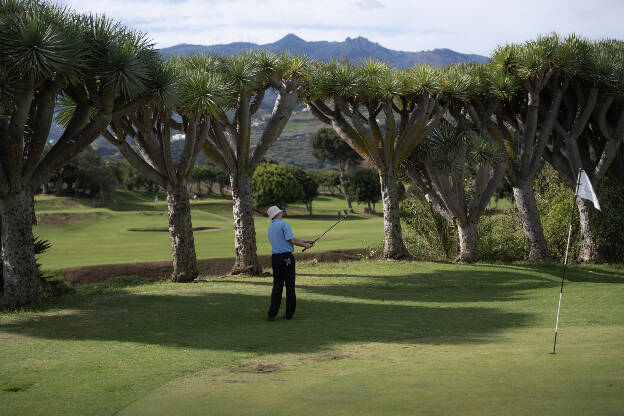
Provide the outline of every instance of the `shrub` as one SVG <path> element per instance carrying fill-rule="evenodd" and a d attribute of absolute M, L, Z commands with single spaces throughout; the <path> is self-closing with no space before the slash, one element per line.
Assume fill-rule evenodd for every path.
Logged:
<path fill-rule="evenodd" d="M 564 260 L 571 214 L 573 216 L 572 225 L 573 226 L 570 245 L 569 258 L 573 259 L 578 256 L 580 247 L 579 237 L 580 233 L 578 211 L 573 200 L 573 190 L 562 181 L 555 170 L 547 164 L 538 175 L 533 182 L 538 208 L 545 238 L 547 242 L 547 247 L 553 259 L 560 262 Z"/>
<path fill-rule="evenodd" d="M 254 203 L 256 207 L 267 207 L 275 205 L 283 209 L 289 204 L 301 200 L 304 196 L 304 191 L 302 186 L 296 178 L 290 168 L 272 163 L 262 163 L 255 171 L 252 178 L 252 184 Z"/>
<path fill-rule="evenodd" d="M 590 220 L 591 227 L 597 245 L 604 260 L 610 263 L 624 263 L 624 184 L 619 180 L 615 178 L 607 178 L 598 188 L 597 193 L 600 200 L 601 211 L 595 211 Z"/>
<path fill-rule="evenodd" d="M 418 191 L 412 191 L 413 187 L 408 191 L 406 198 L 400 204 L 400 215 L 406 225 L 404 239 L 407 248 L 413 257 L 429 260 L 452 259 L 456 257 L 458 253 L 459 242 L 454 227 L 446 219 L 436 212 Z"/>
<path fill-rule="evenodd" d="M 491 261 L 513 261 L 526 259 L 528 255 L 528 249 L 525 243 L 521 222 L 515 210 L 509 209 L 500 214 L 486 216 L 482 216 L 478 224 L 478 249 L 482 260 Z"/>
<path fill-rule="evenodd" d="M 363 203 L 374 204 L 381 199 L 381 189 L 379 176 L 377 172 L 369 169 L 359 169 L 345 174 L 345 184 L 351 199 L 359 203 Z"/>
<path fill-rule="evenodd" d="M 304 203 L 308 211 L 309 215 L 312 215 L 312 203 L 315 198 L 319 195 L 318 190 L 319 185 L 317 181 L 311 176 L 302 169 L 297 167 L 292 166 L 288 166 L 288 168 L 291 173 L 300 184 L 303 190 L 301 199 Z"/>

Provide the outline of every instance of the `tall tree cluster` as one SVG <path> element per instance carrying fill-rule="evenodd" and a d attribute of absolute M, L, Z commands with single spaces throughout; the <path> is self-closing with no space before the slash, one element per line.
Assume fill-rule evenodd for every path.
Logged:
<path fill-rule="evenodd" d="M 384 256 L 388 259 L 399 259 L 409 256 L 403 241 L 399 213 L 399 195 L 396 176 L 398 167 L 437 124 L 446 110 L 444 100 L 462 97 L 467 91 L 461 77 L 427 66 L 418 66 L 405 70 L 392 70 L 385 63 L 373 59 L 356 65 L 337 63 L 319 64 L 313 67 L 311 80 L 306 91 L 306 103 L 311 112 L 323 122 L 333 127 L 341 138 L 379 172 L 384 212 Z"/>
<path fill-rule="evenodd" d="M 189 60 L 191 64 L 209 73 L 218 74 L 231 88 L 227 103 L 219 107 L 211 117 L 211 123 L 207 139 L 203 145 L 203 152 L 208 159 L 230 176 L 233 203 L 235 259 L 232 273 L 260 274 L 262 270 L 257 257 L 256 237 L 253 213 L 252 176 L 273 143 L 277 140 L 287 123 L 300 96 L 304 83 L 308 76 L 308 62 L 304 58 L 288 54 L 276 55 L 264 52 L 256 53 L 252 52 L 235 56 L 225 57 L 196 56 Z M 273 110 L 253 148 L 251 118 L 258 110 L 266 93 L 271 88 L 278 94 Z"/>
<path fill-rule="evenodd" d="M 531 261 L 549 258 L 531 182 L 546 160 L 573 189 L 580 168 L 587 172 L 595 189 L 606 176 L 624 173 L 624 42 L 612 40 L 592 41 L 577 37 L 544 36 L 528 42 L 498 47 L 489 64 L 458 65 L 440 69 L 421 65 L 399 71 L 374 58 L 357 64 L 338 62 L 312 64 L 302 57 L 255 52 L 223 57 L 200 55 L 164 60 L 142 35 L 102 16 L 84 15 L 37 0 L 0 0 L 0 235 L 3 275 L 1 307 L 20 307 L 37 299 L 38 287 L 32 228 L 34 220 L 33 194 L 101 134 L 116 146 L 129 163 L 152 181 L 167 190 L 175 281 L 191 281 L 198 275 L 187 187 L 199 151 L 229 176 L 233 201 L 235 263 L 232 273 L 260 274 L 253 214 L 252 176 L 286 125 L 297 102 L 303 101 L 317 118 L 332 128 L 341 140 L 378 172 L 384 211 L 385 258 L 398 260 L 408 255 L 401 232 L 398 174 L 404 169 L 432 206 L 456 227 L 461 243 L 459 261 L 478 260 L 476 225 L 498 183 L 504 178 L 512 186 Z M 601 260 L 591 229 L 592 208 L 578 198 L 582 238 L 581 261 Z M 269 89 L 278 94 L 271 114 L 259 131 L 252 131 L 252 119 Z M 184 152 L 178 161 L 171 155 L 171 138 L 174 131 L 185 135 Z M 337 147 L 322 157 L 333 160 L 354 159 L 353 154 Z M 61 125 L 64 133 L 50 148 L 46 146 L 52 123 Z M 316 187 L 310 186 L 307 202 L 310 210 Z"/>
<path fill-rule="evenodd" d="M 33 203 L 34 192 L 67 162 L 92 142 L 110 122 L 113 117 L 125 114 L 140 106 L 151 97 L 155 88 L 152 75 L 159 64 L 159 57 L 143 35 L 129 30 L 105 17 L 75 14 L 63 8 L 34 0 L 1 0 L 0 5 L 0 229 L 3 258 L 3 272 L 2 305 L 12 307 L 28 304 L 38 297 L 38 289 L 33 244 L 32 224 L 34 220 Z M 49 151 L 44 153 L 56 106 L 70 100 L 74 108 L 66 122 L 62 136 Z"/>

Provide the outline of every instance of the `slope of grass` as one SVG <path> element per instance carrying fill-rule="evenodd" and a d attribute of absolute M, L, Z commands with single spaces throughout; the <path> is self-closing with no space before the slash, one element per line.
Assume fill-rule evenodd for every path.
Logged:
<path fill-rule="evenodd" d="M 624 309 L 620 306 L 624 292 L 624 269 L 601 267 L 571 267 L 565 289 L 557 355 L 550 355 L 560 275 L 559 266 L 422 263 L 358 262 L 335 264 L 298 264 L 298 306 L 294 321 L 265 321 L 271 278 L 243 278 L 209 279 L 194 284 L 150 283 L 123 277 L 108 283 L 79 287 L 76 294 L 52 301 L 32 310 L 0 314 L 0 397 L 3 415 L 213 414 L 218 415 L 276 414 L 373 415 L 403 414 L 522 415 L 619 415 L 624 405 Z"/>
<path fill-rule="evenodd" d="M 58 269 L 66 267 L 165 260 L 171 260 L 171 241 L 168 232 L 134 232 L 127 229 L 166 229 L 168 225 L 166 197 L 161 194 L 156 204 L 152 193 L 145 192 L 116 191 L 109 200 L 94 208 L 88 205 L 94 201 L 71 198 L 60 198 L 48 196 L 37 196 L 35 208 L 38 216 L 42 219 L 33 231 L 41 237 L 50 240 L 52 247 L 40 260 L 45 269 Z M 208 197 L 192 203 L 192 219 L 194 227 L 215 227 L 219 230 L 194 233 L 198 258 L 234 257 L 232 209 L 231 200 L 215 197 Z M 346 221 L 335 228 L 320 241 L 316 249 L 320 251 L 339 249 L 361 248 L 369 244 L 376 245 L 383 239 L 383 218 L 379 216 L 351 215 Z M 296 236 L 300 238 L 313 239 L 338 220 L 338 211 L 345 208 L 344 200 L 331 196 L 320 196 L 314 203 L 314 216 L 308 216 L 303 204 L 295 204 L 288 207 L 289 216 L 287 220 L 291 225 Z M 255 221 L 259 254 L 270 254 L 270 246 L 266 237 L 269 222 L 266 217 L 256 216 Z"/>

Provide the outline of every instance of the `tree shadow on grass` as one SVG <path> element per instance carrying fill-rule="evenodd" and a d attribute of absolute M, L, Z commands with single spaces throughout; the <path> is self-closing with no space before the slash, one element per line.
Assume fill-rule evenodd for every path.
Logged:
<path fill-rule="evenodd" d="M 294 320 L 269 322 L 265 318 L 269 297 L 235 293 L 217 293 L 190 295 L 181 292 L 177 294 L 134 294 L 94 297 L 74 305 L 72 314 L 38 316 L 3 325 L 2 331 L 52 340 L 103 341 L 127 342 L 171 347 L 268 353 L 291 352 L 312 352 L 326 349 L 340 343 L 384 342 L 389 343 L 456 344 L 482 342 L 506 329 L 530 325 L 532 321 L 532 314 L 506 312 L 495 308 L 473 307 L 431 307 L 308 299 L 298 299 L 298 311 Z"/>
<path fill-rule="evenodd" d="M 380 301 L 403 301 L 459 303 L 514 301 L 528 298 L 527 291 L 560 286 L 558 281 L 533 274 L 516 271 L 485 272 L 481 270 L 470 271 L 464 270 L 453 271 L 441 270 L 436 272 L 405 274 L 396 276 L 351 274 L 347 273 L 298 273 L 297 276 L 335 278 L 336 283 L 318 285 L 297 283 L 296 287 L 301 290 L 324 295 Z M 234 283 L 244 283 L 250 285 L 264 285 L 271 286 L 271 283 L 250 279 L 242 281 L 237 279 Z"/>
<path fill-rule="evenodd" d="M 608 268 L 602 265 L 597 266 L 591 265 L 568 265 L 566 271 L 566 281 L 577 282 L 600 283 L 624 283 L 624 269 Z M 511 265 L 487 264 L 479 264 L 479 266 L 516 271 L 528 271 L 548 276 L 556 281 L 560 282 L 563 272 L 563 265 L 556 263 L 520 263 Z"/>

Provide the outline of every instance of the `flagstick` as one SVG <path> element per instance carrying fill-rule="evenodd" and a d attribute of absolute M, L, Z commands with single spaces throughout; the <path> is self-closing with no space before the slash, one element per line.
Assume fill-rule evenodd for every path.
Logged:
<path fill-rule="evenodd" d="M 569 247 L 571 238 L 573 215 L 574 217 L 574 205 L 576 201 L 577 192 L 580 184 L 580 180 L 582 169 L 579 169 L 579 172 L 577 176 L 577 181 L 573 201 L 571 213 L 570 218 L 569 229 L 565 254 L 564 259 L 563 273 L 562 278 L 557 313 L 554 340 L 553 350 L 552 354 L 556 354 L 556 345 L 560 312 L 561 303 L 567 264 Z"/>

